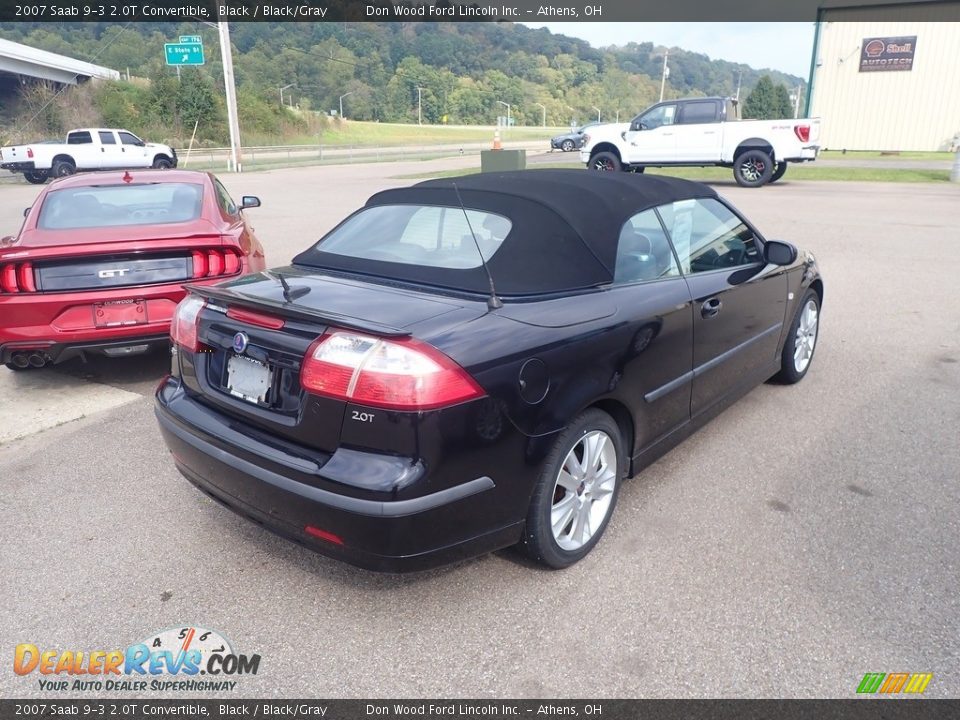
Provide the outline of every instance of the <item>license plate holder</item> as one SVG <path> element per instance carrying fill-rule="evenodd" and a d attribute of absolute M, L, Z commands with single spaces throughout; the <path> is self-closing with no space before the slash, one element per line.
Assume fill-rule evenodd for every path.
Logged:
<path fill-rule="evenodd" d="M 95 304 L 93 308 L 95 326 L 101 328 L 139 325 L 148 323 L 147 303 L 144 299 L 109 301 Z"/>
<path fill-rule="evenodd" d="M 226 388 L 230 395 L 254 404 L 265 404 L 267 395 L 272 385 L 273 374 L 268 365 L 248 357 L 234 354 L 228 359 Z"/>

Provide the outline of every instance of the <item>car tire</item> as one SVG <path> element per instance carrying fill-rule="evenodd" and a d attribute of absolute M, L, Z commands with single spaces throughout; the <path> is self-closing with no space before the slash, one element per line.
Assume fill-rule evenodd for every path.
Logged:
<path fill-rule="evenodd" d="M 601 171 L 618 171 L 622 170 L 622 165 L 619 157 L 614 153 L 607 151 L 602 151 L 591 156 L 588 167 L 591 169 Z"/>
<path fill-rule="evenodd" d="M 35 184 L 44 184 L 49 178 L 49 173 L 45 171 L 24 171 L 24 177 L 28 183 Z"/>
<path fill-rule="evenodd" d="M 575 150 L 575 144 L 572 140 L 568 139 L 561 142 L 561 150 L 565 152 L 569 152 Z"/>
<path fill-rule="evenodd" d="M 785 173 L 787 169 L 787 161 L 781 161 L 776 164 L 775 168 L 772 173 L 769 182 L 771 183 L 775 182 L 782 178 Z"/>
<path fill-rule="evenodd" d="M 152 166 L 155 169 L 169 169 L 173 167 L 173 164 L 171 159 L 165 156 L 160 155 L 160 156 L 155 157 Z"/>
<path fill-rule="evenodd" d="M 616 506 L 621 478 L 626 474 L 627 460 L 620 428 L 609 415 L 597 409 L 590 409 L 578 416 L 558 437 L 543 464 L 534 489 L 526 520 L 521 547 L 530 558 L 550 568 L 561 569 L 572 565 L 587 555 L 600 540 Z M 591 467 L 585 469 L 578 467 L 586 456 Z"/>
<path fill-rule="evenodd" d="M 51 169 L 51 176 L 55 178 L 60 178 L 69 176 L 75 174 L 76 168 L 72 162 L 65 160 L 59 160 L 54 162 Z"/>
<path fill-rule="evenodd" d="M 799 382 L 806 374 L 812 362 L 818 337 L 820 310 L 820 298 L 814 289 L 808 289 L 802 297 L 785 341 L 781 356 L 781 369 L 773 379 L 783 384 L 793 384 Z"/>
<path fill-rule="evenodd" d="M 736 181 L 741 187 L 754 188 L 759 187 L 769 182 L 773 171 L 773 162 L 768 154 L 760 150 L 746 150 L 735 159 L 733 172 Z"/>

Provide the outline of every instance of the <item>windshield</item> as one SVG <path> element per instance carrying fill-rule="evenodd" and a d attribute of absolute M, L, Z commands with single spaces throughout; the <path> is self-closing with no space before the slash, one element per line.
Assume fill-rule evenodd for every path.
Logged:
<path fill-rule="evenodd" d="M 48 194 L 43 203 L 38 221 L 38 229 L 61 229 L 177 223 L 195 220 L 200 216 L 203 190 L 202 185 L 189 183 L 155 183 L 149 184 L 114 185 L 82 187 L 52 191 Z"/>
<path fill-rule="evenodd" d="M 497 253 L 512 226 L 508 218 L 492 213 L 455 207 L 404 205 L 385 205 L 368 208 L 351 217 L 313 248 L 315 252 L 368 260 L 376 260 L 434 268 L 461 269 L 477 268 L 482 264 L 478 246 L 487 262 Z"/>

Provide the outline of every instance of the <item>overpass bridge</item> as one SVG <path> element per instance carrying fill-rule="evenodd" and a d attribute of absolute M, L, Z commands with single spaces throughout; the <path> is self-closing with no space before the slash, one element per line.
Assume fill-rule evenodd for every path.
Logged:
<path fill-rule="evenodd" d="M 92 78 L 119 79 L 121 75 L 118 71 L 55 53 L 42 50 L 0 38 L 0 80 L 25 82 L 29 79 L 43 80 L 62 84 L 77 85 Z"/>

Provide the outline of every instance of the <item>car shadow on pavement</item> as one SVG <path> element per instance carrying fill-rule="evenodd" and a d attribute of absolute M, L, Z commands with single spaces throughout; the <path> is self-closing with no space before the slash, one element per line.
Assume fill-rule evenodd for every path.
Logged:
<path fill-rule="evenodd" d="M 124 358 L 110 358 L 98 355 L 87 355 L 86 359 L 76 358 L 40 371 L 52 373 L 118 388 L 146 395 L 151 394 L 161 378 L 169 373 L 170 363 L 169 348 L 153 349 L 142 355 Z"/>

